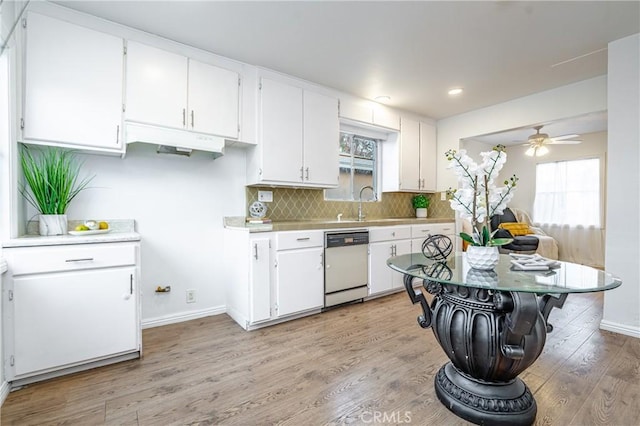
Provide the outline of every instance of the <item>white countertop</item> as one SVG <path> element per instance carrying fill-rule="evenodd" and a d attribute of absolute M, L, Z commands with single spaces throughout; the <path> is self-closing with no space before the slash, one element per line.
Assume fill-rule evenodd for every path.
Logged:
<path fill-rule="evenodd" d="M 141 237 L 137 232 L 112 232 L 105 234 L 101 234 L 82 236 L 65 235 L 57 236 L 49 236 L 29 235 L 13 239 L 2 241 L 2 248 L 22 247 L 45 246 L 59 245 L 78 244 L 102 243 L 135 241 L 140 241 Z"/>
<path fill-rule="evenodd" d="M 244 217 L 224 217 L 224 227 L 228 229 L 244 230 L 252 233 L 257 232 L 321 229 L 360 228 L 365 228 L 377 226 L 410 225 L 415 225 L 431 223 L 452 223 L 455 219 L 441 218 L 390 218 L 368 219 L 363 221 L 351 220 L 325 220 L 321 219 L 309 220 L 295 220 L 275 221 L 271 223 L 263 224 L 247 224 Z"/>
<path fill-rule="evenodd" d="M 30 234 L 7 240 L 2 241 L 2 248 L 45 246 L 79 244 L 106 243 L 116 242 L 141 241 L 141 235 L 134 231 L 135 225 L 134 220 L 109 220 L 110 232 L 102 234 L 79 235 L 42 236 L 35 234 Z M 78 221 L 70 220 L 69 225 L 71 230 L 78 223 L 83 221 Z"/>

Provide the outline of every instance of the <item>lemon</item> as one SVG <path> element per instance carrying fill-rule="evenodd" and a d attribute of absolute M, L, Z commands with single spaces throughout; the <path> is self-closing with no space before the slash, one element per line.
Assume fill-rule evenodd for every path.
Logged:
<path fill-rule="evenodd" d="M 90 229 L 86 226 L 82 224 L 81 225 L 77 225 L 75 228 L 76 231 L 86 231 Z"/>
<path fill-rule="evenodd" d="M 99 223 L 99 228 L 100 230 L 104 230 L 109 229 L 109 224 L 107 222 L 103 221 L 102 221 L 100 222 Z"/>

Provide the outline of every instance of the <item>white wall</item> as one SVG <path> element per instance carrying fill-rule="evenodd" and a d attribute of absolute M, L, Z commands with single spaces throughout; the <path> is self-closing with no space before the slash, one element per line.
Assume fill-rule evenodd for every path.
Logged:
<path fill-rule="evenodd" d="M 92 155 L 81 156 L 84 161 L 83 170 L 95 175 L 90 189 L 80 194 L 72 203 L 67 213 L 69 219 L 136 219 L 137 230 L 141 235 L 142 289 L 143 293 L 142 306 L 143 326 L 157 325 L 177 320 L 187 319 L 208 314 L 224 312 L 225 288 L 219 273 L 224 250 L 222 233 L 224 216 L 241 216 L 245 214 L 245 151 L 227 147 L 226 155 L 214 161 L 209 153 L 194 152 L 191 157 L 156 154 L 154 145 L 133 144 L 128 147 L 125 159 Z M 186 304 L 186 289 L 196 289 L 197 303 Z M 171 293 L 155 294 L 154 289 L 159 285 L 171 285 Z"/>
<path fill-rule="evenodd" d="M 503 103 L 440 120 L 437 124 L 437 183 L 438 191 L 443 191 L 449 188 L 457 186 L 455 175 L 450 171 L 446 169 L 447 161 L 444 153 L 450 149 L 459 149 L 460 139 L 528 126 L 538 123 L 573 117 L 589 113 L 607 110 L 607 76 L 601 76 Z"/>
<path fill-rule="evenodd" d="M 608 196 L 606 258 L 606 269 L 619 276 L 623 282 L 622 286 L 605 294 L 604 311 L 601 328 L 640 337 L 640 147 L 640 33 L 609 44 L 608 79 L 608 125 L 609 133 L 608 156 Z"/>

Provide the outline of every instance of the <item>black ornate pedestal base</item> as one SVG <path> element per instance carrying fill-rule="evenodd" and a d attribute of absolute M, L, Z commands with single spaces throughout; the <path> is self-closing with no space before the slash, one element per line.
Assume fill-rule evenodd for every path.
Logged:
<path fill-rule="evenodd" d="M 517 376 L 535 362 L 544 347 L 547 332 L 553 329 L 547 321 L 551 309 L 562 307 L 567 295 L 544 294 L 539 296 L 526 292 L 505 291 L 447 283 L 451 276 L 451 270 L 443 263 L 435 263 L 428 266 L 414 265 L 408 269 L 421 269 L 428 277 L 437 277 L 439 281 L 425 279 L 422 287 L 434 296 L 430 306 L 421 291 L 413 289 L 413 276 L 405 275 L 405 287 L 412 303 L 421 305 L 423 314 L 418 317 L 419 326 L 432 329 L 435 337 L 451 361 L 440 370 L 435 379 L 435 388 L 437 396 L 446 407 L 459 416 L 474 423 L 492 425 L 529 425 L 534 423 L 537 410 L 535 400 L 526 385 Z"/>
<path fill-rule="evenodd" d="M 475 424 L 498 425 L 531 425 L 535 420 L 537 409 L 535 401 L 530 391 L 523 381 L 517 378 L 507 383 L 483 383 L 459 372 L 451 363 L 447 363 L 438 372 L 435 378 L 435 391 L 440 401 L 448 408 L 458 416 Z"/>

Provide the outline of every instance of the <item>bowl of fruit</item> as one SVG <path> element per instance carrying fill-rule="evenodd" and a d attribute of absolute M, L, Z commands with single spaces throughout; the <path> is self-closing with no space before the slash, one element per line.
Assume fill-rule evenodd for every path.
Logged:
<path fill-rule="evenodd" d="M 74 235 L 85 235 L 100 234 L 110 232 L 110 228 L 108 222 L 105 221 L 87 220 L 82 223 L 77 225 L 73 231 L 69 231 L 69 234 Z"/>

